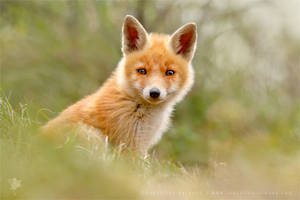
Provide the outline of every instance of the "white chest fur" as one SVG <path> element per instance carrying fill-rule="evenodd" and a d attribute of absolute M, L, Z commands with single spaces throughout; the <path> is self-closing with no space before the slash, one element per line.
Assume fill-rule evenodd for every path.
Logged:
<path fill-rule="evenodd" d="M 165 105 L 161 107 L 150 108 L 141 106 L 136 112 L 137 121 L 138 121 L 137 127 L 134 139 L 140 150 L 143 151 L 147 152 L 147 150 L 157 143 L 161 138 L 164 131 L 168 128 L 170 120 L 170 116 L 172 111 L 172 105 Z"/>

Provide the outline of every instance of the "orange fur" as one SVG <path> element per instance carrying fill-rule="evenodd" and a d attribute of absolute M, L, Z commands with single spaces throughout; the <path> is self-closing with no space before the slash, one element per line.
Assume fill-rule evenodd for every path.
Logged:
<path fill-rule="evenodd" d="M 100 134 L 107 136 L 112 143 L 117 145 L 123 143 L 128 147 L 137 152 L 146 153 L 151 146 L 158 142 L 163 132 L 167 129 L 171 112 L 175 103 L 182 99 L 182 98 L 192 86 L 193 80 L 193 72 L 190 61 L 179 55 L 175 51 L 171 50 L 168 44 L 171 36 L 158 34 L 150 34 L 147 38 L 147 46 L 137 50 L 137 42 L 133 45 L 135 50 L 129 53 L 124 52 L 124 56 L 118 67 L 112 75 L 97 92 L 79 101 L 62 112 L 59 116 L 48 123 L 43 129 L 47 132 L 51 132 L 80 123 L 96 128 Z M 161 100 L 156 100 L 150 101 L 143 96 L 146 87 L 154 85 L 166 91 L 166 97 Z M 147 75 L 142 75 L 137 72 L 137 69 L 142 67 L 147 70 Z M 172 76 L 165 76 L 166 70 L 172 70 L 176 73 Z M 134 38 L 129 41 L 139 38 L 134 34 Z M 142 31 L 138 29 L 135 33 Z"/>

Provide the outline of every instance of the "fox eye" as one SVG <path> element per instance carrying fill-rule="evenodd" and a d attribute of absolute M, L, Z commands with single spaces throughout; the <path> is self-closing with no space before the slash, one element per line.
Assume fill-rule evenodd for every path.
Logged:
<path fill-rule="evenodd" d="M 137 71 L 139 74 L 146 75 L 147 73 L 146 69 L 142 68 L 138 69 L 137 70 Z"/>
<path fill-rule="evenodd" d="M 175 71 L 171 70 L 167 70 L 165 73 L 166 76 L 171 76 L 175 74 Z"/>

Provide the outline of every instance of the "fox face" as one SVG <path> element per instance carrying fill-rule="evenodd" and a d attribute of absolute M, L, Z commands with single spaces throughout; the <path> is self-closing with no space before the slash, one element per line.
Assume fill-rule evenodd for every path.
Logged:
<path fill-rule="evenodd" d="M 126 16 L 123 26 L 123 43 L 122 50 L 124 55 L 122 63 L 123 67 L 121 74 L 122 74 L 123 85 L 126 85 L 126 89 L 131 93 L 138 96 L 150 104 L 158 104 L 174 98 L 177 99 L 184 95 L 192 85 L 193 81 L 193 70 L 190 63 L 194 54 L 197 36 L 195 24 L 187 24 L 178 29 L 173 35 L 153 34 L 148 34 L 141 24 L 132 16 Z"/>

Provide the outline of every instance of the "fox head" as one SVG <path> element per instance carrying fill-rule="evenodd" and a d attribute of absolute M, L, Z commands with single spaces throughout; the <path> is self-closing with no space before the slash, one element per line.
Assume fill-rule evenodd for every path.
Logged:
<path fill-rule="evenodd" d="M 156 34 L 152 33 L 148 34 L 142 25 L 132 16 L 127 15 L 124 21 L 122 33 L 122 46 L 123 58 L 119 64 L 117 76 L 120 87 L 121 87 L 130 94 L 151 104 L 160 104 L 160 103 L 173 100 L 178 101 L 186 94 L 193 84 L 193 70 L 191 63 L 195 50 L 197 35 L 195 23 L 190 23 L 183 26 L 176 31 L 172 35 Z"/>

